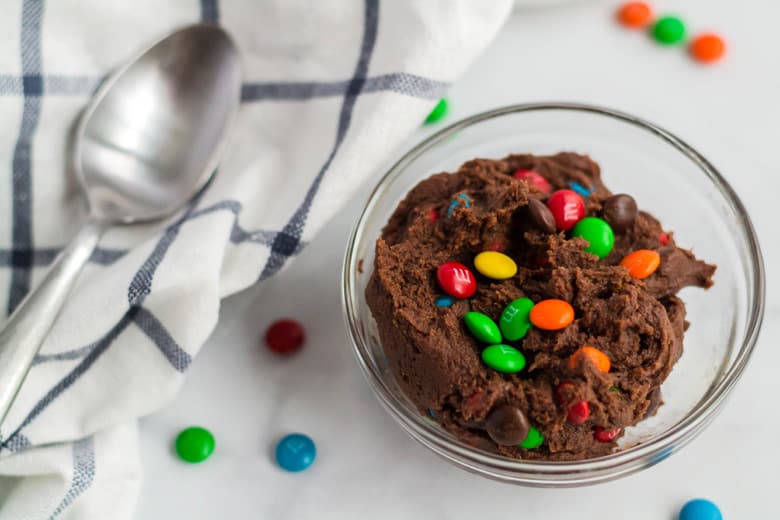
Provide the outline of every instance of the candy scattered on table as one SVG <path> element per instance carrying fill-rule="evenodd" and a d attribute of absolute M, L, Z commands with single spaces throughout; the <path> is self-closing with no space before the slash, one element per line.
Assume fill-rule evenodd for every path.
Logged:
<path fill-rule="evenodd" d="M 470 297 L 475 293 L 477 286 L 475 278 L 470 269 L 464 265 L 454 261 L 443 263 L 437 270 L 437 279 L 440 286 L 448 295 L 461 299 Z"/>
<path fill-rule="evenodd" d="M 596 425 L 594 428 L 594 438 L 599 442 L 608 443 L 606 442 L 611 442 L 618 437 L 622 430 L 621 428 L 616 428 L 608 430 Z"/>
<path fill-rule="evenodd" d="M 602 215 L 604 219 L 612 228 L 614 232 L 621 233 L 633 227 L 635 221 L 638 213 L 637 205 L 634 198 L 625 194 L 619 194 L 611 197 L 604 202 L 602 209 Z"/>
<path fill-rule="evenodd" d="M 504 280 L 513 277 L 517 272 L 517 264 L 508 256 L 502 253 L 494 251 L 484 251 L 476 256 L 474 260 L 474 264 L 477 271 L 481 274 L 489 278 L 497 280 Z"/>
<path fill-rule="evenodd" d="M 689 51 L 692 57 L 698 61 L 704 63 L 712 63 L 721 59 L 725 53 L 726 47 L 723 38 L 716 34 L 712 33 L 705 33 L 697 36 L 692 40 L 689 47 Z"/>
<path fill-rule="evenodd" d="M 631 1 L 620 6 L 617 12 L 617 17 L 621 24 L 630 28 L 641 28 L 649 25 L 653 17 L 653 11 L 648 3 L 639 1 Z"/>
<path fill-rule="evenodd" d="M 682 508 L 679 515 L 679 520 L 722 520 L 723 518 L 721 511 L 714 503 L 708 500 L 699 498 L 687 502 Z"/>
<path fill-rule="evenodd" d="M 524 169 L 516 170 L 513 175 L 516 179 L 523 180 L 544 194 L 549 194 L 552 190 L 550 183 L 541 175 L 536 171 Z"/>
<path fill-rule="evenodd" d="M 620 265 L 628 270 L 630 275 L 636 279 L 645 279 L 654 273 L 658 268 L 660 264 L 660 257 L 659 253 L 653 250 L 638 250 L 629 254 L 621 260 Z"/>
<path fill-rule="evenodd" d="M 524 355 L 519 351 L 513 347 L 501 344 L 492 345 L 483 350 L 482 355 L 483 362 L 488 366 L 499 372 L 506 373 L 516 373 L 521 371 L 526 365 L 526 360 Z"/>
<path fill-rule="evenodd" d="M 595 255 L 602 259 L 609 255 L 613 248 L 614 244 L 614 234 L 612 229 L 606 221 L 597 217 L 585 217 L 575 224 L 572 230 L 572 236 L 583 238 L 588 244 L 584 251 Z"/>
<path fill-rule="evenodd" d="M 553 215 L 557 229 L 565 231 L 571 229 L 576 223 L 584 217 L 585 211 L 584 203 L 581 197 L 573 191 L 569 190 L 559 190 L 551 194 L 547 202 L 547 205 Z"/>
<path fill-rule="evenodd" d="M 574 321 L 574 310 L 568 302 L 557 299 L 548 299 L 536 303 L 530 312 L 529 317 L 532 324 L 536 327 L 545 330 L 551 331 L 563 329 Z"/>
<path fill-rule="evenodd" d="M 297 472 L 307 469 L 314 461 L 316 457 L 316 446 L 311 438 L 301 433 L 293 433 L 282 438 L 277 445 L 275 452 L 276 460 L 281 468 L 291 472 Z"/>
<path fill-rule="evenodd" d="M 303 345 L 305 341 L 305 332 L 302 325 L 297 321 L 290 319 L 281 319 L 272 323 L 266 331 L 265 336 L 265 343 L 269 350 L 279 355 L 287 356 L 296 353 Z"/>
<path fill-rule="evenodd" d="M 463 193 L 459 193 L 450 203 L 447 210 L 447 217 L 450 218 L 455 210 L 460 207 L 469 208 L 471 205 L 471 198 L 467 194 Z"/>
<path fill-rule="evenodd" d="M 438 122 L 444 118 L 447 114 L 449 109 L 449 103 L 447 98 L 441 98 L 437 104 L 429 114 L 426 118 L 425 123 L 428 124 L 432 124 Z"/>
<path fill-rule="evenodd" d="M 191 463 L 198 463 L 203 461 L 210 457 L 215 448 L 215 440 L 213 435 L 207 429 L 200 427 L 194 426 L 182 430 L 178 435 L 175 442 L 175 448 L 178 455 L 182 460 Z"/>
<path fill-rule="evenodd" d="M 608 356 L 598 349 L 591 346 L 583 346 L 573 353 L 569 358 L 568 365 L 571 370 L 576 370 L 581 362 L 587 359 L 593 363 L 600 372 L 607 373 L 611 369 L 611 364 Z"/>
<path fill-rule="evenodd" d="M 530 220 L 534 227 L 540 231 L 548 233 L 554 233 L 556 230 L 556 221 L 550 209 L 542 202 L 540 200 L 532 198 L 528 200 L 527 211 Z"/>
<path fill-rule="evenodd" d="M 492 344 L 498 344 L 503 340 L 499 328 L 493 320 L 488 316 L 480 312 L 472 311 L 465 314 L 464 319 L 466 326 L 473 336 L 483 343 Z"/>
<path fill-rule="evenodd" d="M 579 183 L 575 182 L 571 182 L 570 185 L 571 188 L 574 192 L 583 197 L 586 197 L 590 195 L 592 191 L 590 188 L 586 187 Z"/>
<path fill-rule="evenodd" d="M 485 429 L 492 440 L 500 445 L 509 446 L 519 444 L 527 438 L 530 431 L 530 425 L 526 416 L 520 409 L 510 405 L 501 405 L 490 412 L 485 424 Z"/>
<path fill-rule="evenodd" d="M 435 305 L 438 307 L 449 307 L 453 304 L 455 300 L 452 297 L 448 296 L 440 296 L 435 299 Z"/>
<path fill-rule="evenodd" d="M 503 311 L 499 321 L 500 329 L 506 339 L 510 341 L 516 341 L 523 338 L 531 327 L 530 316 L 530 312 L 534 305 L 533 301 L 528 298 L 523 297 L 512 301 Z"/>
<path fill-rule="evenodd" d="M 680 43 L 685 39 L 686 31 L 685 25 L 681 19 L 675 16 L 665 16 L 656 20 L 652 28 L 652 34 L 656 41 L 664 45 L 675 45 Z"/>
<path fill-rule="evenodd" d="M 526 449 L 533 449 L 537 448 L 543 444 L 544 440 L 544 435 L 537 429 L 533 426 L 530 426 L 528 434 L 526 438 L 521 442 L 519 444 L 520 447 Z"/>

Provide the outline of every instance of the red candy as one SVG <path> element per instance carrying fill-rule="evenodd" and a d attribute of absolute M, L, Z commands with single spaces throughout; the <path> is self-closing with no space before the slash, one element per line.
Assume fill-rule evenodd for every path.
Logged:
<path fill-rule="evenodd" d="M 298 351 L 302 346 L 305 340 L 305 333 L 301 324 L 295 320 L 287 319 L 281 319 L 272 323 L 265 333 L 265 342 L 268 348 L 273 352 L 280 355 L 291 355 Z"/>
<path fill-rule="evenodd" d="M 573 424 L 581 424 L 585 422 L 589 418 L 590 414 L 590 410 L 589 403 L 583 400 L 577 402 L 569 408 L 567 416 L 568 421 Z"/>
<path fill-rule="evenodd" d="M 571 229 L 576 223 L 584 217 L 585 213 L 585 207 L 582 199 L 576 192 L 569 190 L 558 190 L 551 195 L 547 202 L 548 207 L 552 213 L 558 229 L 563 231 Z"/>
<path fill-rule="evenodd" d="M 551 192 L 552 188 L 548 181 L 538 173 L 532 170 L 518 169 L 513 175 L 516 179 L 523 180 L 540 191 L 546 194 Z"/>
<path fill-rule="evenodd" d="M 431 223 L 435 223 L 438 219 L 439 218 L 439 214 L 438 210 L 434 209 L 430 209 L 428 213 L 428 221 Z"/>
<path fill-rule="evenodd" d="M 468 298 L 476 292 L 476 280 L 472 272 L 464 265 L 453 261 L 442 264 L 437 271 L 437 280 L 442 289 L 449 295 L 461 299 Z"/>
<path fill-rule="evenodd" d="M 576 402 L 568 408 L 567 419 L 571 424 L 582 424 L 590 417 L 590 411 L 589 402 L 582 400 Z M 557 400 L 560 405 L 566 405 L 571 399 L 571 393 L 574 388 L 574 384 L 569 381 L 562 381 L 556 388 L 556 394 Z"/>
<path fill-rule="evenodd" d="M 607 443 L 613 441 L 621 432 L 621 428 L 617 428 L 609 430 L 605 430 L 603 427 L 597 426 L 594 429 L 594 438 L 599 442 Z"/>
<path fill-rule="evenodd" d="M 659 242 L 664 246 L 668 244 L 669 237 L 668 236 L 665 232 L 661 232 L 659 235 Z"/>

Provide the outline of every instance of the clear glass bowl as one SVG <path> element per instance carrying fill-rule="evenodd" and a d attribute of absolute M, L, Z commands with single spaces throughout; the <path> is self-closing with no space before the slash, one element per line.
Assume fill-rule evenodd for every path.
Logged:
<path fill-rule="evenodd" d="M 655 464 L 684 446 L 711 422 L 742 373 L 752 353 L 763 316 L 764 296 L 764 274 L 759 246 L 747 212 L 730 186 L 706 159 L 674 135 L 638 118 L 609 109 L 573 104 L 525 104 L 506 107 L 479 114 L 444 128 L 409 151 L 386 173 L 371 194 L 353 232 L 346 255 L 343 274 L 343 305 L 359 365 L 380 402 L 410 436 L 457 466 L 493 479 L 526 485 L 557 487 L 591 484 L 621 477 Z M 547 462 L 510 459 L 465 445 L 418 411 L 402 392 L 387 363 L 364 292 L 373 268 L 375 241 L 398 203 L 413 186 L 433 173 L 456 170 L 464 161 L 477 157 L 501 158 L 511 153 L 551 154 L 562 150 L 588 154 L 601 165 L 604 183 L 614 192 L 631 193 L 640 207 L 658 217 L 665 229 L 674 231 L 677 243 L 693 249 L 700 258 L 718 265 L 714 286 L 708 291 L 692 288 L 681 291 L 691 325 L 685 335 L 683 355 L 661 389 L 665 403 L 655 416 L 626 431 L 617 451 L 605 457 L 574 462 Z"/>

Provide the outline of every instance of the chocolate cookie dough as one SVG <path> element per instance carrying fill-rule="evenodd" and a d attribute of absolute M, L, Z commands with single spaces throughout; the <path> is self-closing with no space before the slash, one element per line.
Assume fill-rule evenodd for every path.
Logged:
<path fill-rule="evenodd" d="M 377 242 L 375 263 L 366 293 L 389 364 L 403 390 L 424 414 L 430 410 L 438 423 L 466 443 L 510 457 L 530 459 L 577 460 L 609 454 L 626 428 L 653 414 L 661 401 L 659 388 L 682 353 L 683 335 L 686 327 L 684 303 L 675 295 L 684 286 L 710 287 L 715 269 L 675 244 L 673 233 L 665 232 L 654 217 L 638 209 L 632 197 L 612 194 L 601 181 L 599 166 L 588 157 L 568 152 L 550 156 L 512 155 L 502 160 L 475 159 L 464 164 L 456 173 L 439 173 L 419 183 L 398 206 Z M 550 307 L 574 308 L 574 321 L 566 320 L 558 331 L 533 326 L 511 330 L 522 338 L 512 341 L 505 335 L 500 343 L 520 352 L 525 359 L 502 372 L 487 365 L 482 355 L 496 331 L 477 340 L 463 320 L 468 312 L 480 313 L 499 324 L 503 311 L 514 301 L 523 298 L 531 299 L 514 305 L 525 310 L 544 300 L 561 300 Z M 584 217 L 596 217 L 610 224 L 608 251 L 600 260 L 586 239 L 558 229 L 546 203 L 552 192 L 574 187 L 584 202 Z M 500 251 L 516 263 L 516 274 L 504 279 L 492 279 L 475 268 L 474 258 L 485 251 Z M 465 294 L 448 300 L 437 274 L 441 266 L 463 264 L 472 276 L 449 281 Z M 632 276 L 638 268 L 619 265 L 628 254 L 640 250 L 660 262 L 645 279 Z M 549 183 L 550 191 L 541 191 L 521 178 L 535 171 Z M 606 234 L 605 224 L 596 222 L 596 232 Z M 553 212 L 567 210 L 559 204 Z"/>

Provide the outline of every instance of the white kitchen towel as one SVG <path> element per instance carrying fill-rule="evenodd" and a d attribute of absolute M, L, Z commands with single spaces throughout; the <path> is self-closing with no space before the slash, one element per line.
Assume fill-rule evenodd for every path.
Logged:
<path fill-rule="evenodd" d="M 135 419 L 165 406 L 178 391 L 192 359 L 215 326 L 221 299 L 271 276 L 287 266 L 331 216 L 421 122 L 454 79 L 492 39 L 511 8 L 511 0 L 354 0 L 332 1 L 292 0 L 180 0 L 161 2 L 154 0 L 0 0 L 0 155 L 3 186 L 0 190 L 0 316 L 6 316 L 36 283 L 68 239 L 85 222 L 86 208 L 75 180 L 66 173 L 66 135 L 102 77 L 146 45 L 178 27 L 200 21 L 220 24 L 232 34 L 241 53 L 244 78 L 242 109 L 230 144 L 214 181 L 186 209 L 164 223 L 110 230 L 92 257 L 37 359 L 0 433 L 0 518 L 14 520 L 65 518 L 94 520 L 130 518 L 140 482 Z"/>

